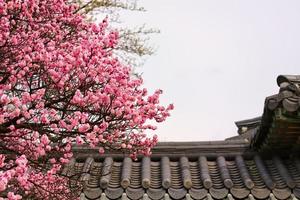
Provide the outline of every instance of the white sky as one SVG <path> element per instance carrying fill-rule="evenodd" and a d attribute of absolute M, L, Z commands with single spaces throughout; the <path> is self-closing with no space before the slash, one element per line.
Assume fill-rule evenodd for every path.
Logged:
<path fill-rule="evenodd" d="M 279 74 L 299 74 L 300 64 L 300 1 L 252 0 L 245 1 L 231 0 L 221 1 L 209 0 L 142 0 L 138 3 L 147 9 L 147 12 L 136 13 L 129 12 L 122 16 L 123 20 L 131 26 L 146 23 L 148 27 L 155 27 L 161 29 L 161 34 L 153 37 L 152 42 L 159 47 L 155 55 L 149 58 L 141 69 L 145 82 L 146 87 L 153 91 L 157 88 L 163 89 L 162 103 L 166 104 L 170 102 L 174 102 L 175 110 L 170 114 L 172 115 L 165 123 L 161 124 L 156 132 L 161 141 L 186 141 L 209 140 L 221 140 L 237 134 L 234 121 L 246 119 L 262 115 L 265 97 L 277 93 L 278 89 L 276 79 Z"/>

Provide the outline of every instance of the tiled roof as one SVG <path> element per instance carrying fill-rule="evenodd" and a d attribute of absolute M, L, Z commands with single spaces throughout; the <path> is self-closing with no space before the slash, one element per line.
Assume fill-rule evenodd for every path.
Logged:
<path fill-rule="evenodd" d="M 225 140 L 236 140 L 245 139 L 249 141 L 253 141 L 252 140 L 259 129 L 260 123 L 261 125 L 261 117 L 257 117 L 255 118 L 249 119 L 235 122 L 235 123 L 238 128 L 238 133 L 239 135 L 228 138 Z"/>
<path fill-rule="evenodd" d="M 300 199 L 300 86 L 300 76 L 279 76 L 276 81 L 280 87 L 279 93 L 266 98 L 262 117 L 236 122 L 239 135 L 222 141 L 202 142 L 168 142 L 160 143 L 154 148 L 151 157 L 139 157 L 137 161 L 132 160 L 127 156 L 115 150 L 100 156 L 97 150 L 84 147 L 74 147 L 74 159 L 64 168 L 63 173 L 68 176 L 72 177 L 71 180 L 81 180 L 84 186 L 81 192 L 81 200 L 93 200 L 97 199 L 106 200 L 111 199 L 134 200 L 141 199 L 146 200 L 177 199 L 195 200 L 205 199 L 209 200 L 218 199 L 247 199 L 251 200 L 258 199 L 282 200 L 286 199 L 293 200 Z M 75 182 L 70 180 L 71 185 Z"/>
<path fill-rule="evenodd" d="M 92 152 L 93 150 L 86 151 L 82 149 L 78 149 L 76 154 L 77 156 L 66 169 L 64 173 L 84 182 L 84 188 L 80 199 L 130 199 L 134 200 L 139 199 L 198 199 L 255 199 L 293 199 L 300 198 L 300 162 L 298 157 L 290 156 L 285 156 L 259 155 L 249 150 L 247 143 L 240 141 L 225 141 L 221 142 L 210 142 L 210 146 L 206 143 L 165 143 L 161 143 L 150 157 L 139 158 L 136 162 L 127 157 L 115 153 L 113 157 L 109 154 L 102 156 Z M 225 146 L 231 146 L 236 145 L 240 143 L 239 149 L 232 153 L 229 147 L 227 153 Z M 159 153 L 164 149 L 169 154 L 163 154 Z M 189 152 L 184 147 L 190 146 Z M 204 153 L 199 150 L 206 148 Z"/>
<path fill-rule="evenodd" d="M 254 118 L 245 120 L 237 121 L 235 123 L 238 128 L 238 132 L 240 135 L 245 133 L 245 132 L 250 130 L 251 129 L 255 129 L 260 126 L 261 122 L 261 117 L 258 117 Z"/>
<path fill-rule="evenodd" d="M 273 150 L 282 151 L 298 151 L 300 148 L 300 76 L 293 75 L 281 76 L 283 75 L 277 77 L 277 83 L 280 89 L 278 94 L 267 97 L 265 101 L 264 112 L 262 116 L 261 123 L 255 137 L 252 141 L 252 146 L 257 149 L 261 151 L 275 151 Z"/>

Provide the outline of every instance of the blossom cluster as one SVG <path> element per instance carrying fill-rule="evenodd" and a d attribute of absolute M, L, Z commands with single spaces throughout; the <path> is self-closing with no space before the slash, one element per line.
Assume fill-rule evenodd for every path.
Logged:
<path fill-rule="evenodd" d="M 118 32 L 109 30 L 106 18 L 99 24 L 88 22 L 83 15 L 77 13 L 78 6 L 66 0 L 0 0 L 0 129 L 0 199 L 6 198 L 10 200 L 15 200 L 24 198 L 61 199 L 75 198 L 68 188 L 68 177 L 62 176 L 61 171 L 64 164 L 68 163 L 72 156 L 72 146 L 86 144 L 99 149 L 99 153 L 103 153 L 108 149 L 114 149 L 130 153 L 132 158 L 141 153 L 147 155 L 151 154 L 151 149 L 157 142 L 157 137 L 148 138 L 144 131 L 148 129 L 155 130 L 154 121 L 163 122 L 169 115 L 169 111 L 173 109 L 173 104 L 166 107 L 159 105 L 159 97 L 163 91 L 159 90 L 148 96 L 146 89 L 142 87 L 143 81 L 141 77 L 133 76 L 131 66 L 125 66 L 114 56 L 113 51 L 118 41 Z"/>

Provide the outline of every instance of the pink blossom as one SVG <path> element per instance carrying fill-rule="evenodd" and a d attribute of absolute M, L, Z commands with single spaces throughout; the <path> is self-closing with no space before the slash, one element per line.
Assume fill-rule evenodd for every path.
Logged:
<path fill-rule="evenodd" d="M 69 152 L 70 152 L 71 148 L 71 145 L 69 144 L 67 144 L 65 148 L 66 151 Z"/>
<path fill-rule="evenodd" d="M 7 196 L 9 200 L 19 200 L 23 198 L 19 195 L 18 194 L 16 195 L 12 192 L 8 192 L 8 195 Z"/>
<path fill-rule="evenodd" d="M 0 98 L 0 103 L 5 105 L 9 103 L 10 101 L 9 97 L 5 94 L 3 94 Z"/>
<path fill-rule="evenodd" d="M 45 151 L 42 147 L 38 147 L 36 150 L 37 155 L 39 156 L 43 156 L 47 153 Z"/>
<path fill-rule="evenodd" d="M 102 154 L 105 152 L 105 151 L 103 147 L 99 147 L 99 153 Z"/>
<path fill-rule="evenodd" d="M 5 159 L 5 155 L 1 154 L 0 155 L 0 168 L 4 167 L 5 163 L 4 164 Z"/>
<path fill-rule="evenodd" d="M 80 136 L 77 136 L 76 139 L 76 143 L 79 145 L 83 144 L 84 141 L 83 140 Z"/>
<path fill-rule="evenodd" d="M 113 146 L 123 151 L 128 151 L 134 159 L 138 153 L 150 155 L 151 149 L 157 142 L 157 137 L 150 138 L 143 132 L 156 129 L 153 123 L 165 121 L 174 105 L 165 106 L 159 105 L 159 97 L 163 91 L 159 90 L 149 95 L 143 85 L 143 80 L 139 77 L 132 76 L 132 68 L 119 62 L 114 53 L 114 49 L 118 43 L 119 33 L 108 28 L 108 17 L 99 24 L 92 23 L 79 13 L 75 12 L 77 8 L 74 4 L 64 0 L 44 0 L 0 1 L 0 50 L 1 54 L 0 97 L 0 125 L 6 123 L 5 127 L 9 126 L 2 134 L 10 137 L 1 137 L 0 153 L 9 148 L 17 154 L 7 161 L 7 153 L 0 154 L 0 192 L 4 191 L 5 199 L 20 199 L 23 194 L 34 199 L 76 199 L 77 195 L 71 192 L 68 183 L 68 178 L 59 173 L 63 165 L 69 162 L 72 156 L 72 144 L 80 145 L 86 142 L 89 146 L 98 148 L 100 155 L 104 153 L 106 148 Z"/>
<path fill-rule="evenodd" d="M 47 145 L 48 145 L 50 141 L 47 135 L 43 134 L 41 138 L 41 140 L 42 144 Z"/>
<path fill-rule="evenodd" d="M 7 179 L 4 178 L 6 177 L 2 177 L 0 176 L 1 177 L 0 184 L 0 192 L 1 192 L 5 190 L 7 185 Z"/>
<path fill-rule="evenodd" d="M 90 129 L 90 125 L 88 124 L 83 124 L 79 125 L 78 131 L 82 133 L 86 132 Z"/>

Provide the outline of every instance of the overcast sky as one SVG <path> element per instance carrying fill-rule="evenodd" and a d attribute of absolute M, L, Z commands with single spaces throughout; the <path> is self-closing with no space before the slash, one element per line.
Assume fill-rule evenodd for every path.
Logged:
<path fill-rule="evenodd" d="M 253 0 L 243 1 L 224 0 L 220 1 L 210 0 L 142 0 L 138 3 L 147 9 L 147 12 L 136 13 L 130 12 L 122 16 L 123 20 L 131 26 L 146 23 L 148 27 L 155 27 L 161 30 L 160 34 L 153 37 L 152 41 L 158 48 L 156 54 L 148 59 L 143 67 L 138 71 L 142 71 L 146 87 L 152 91 L 157 88 L 163 89 L 162 103 L 166 104 L 170 102 L 174 103 L 175 108 L 167 122 L 161 124 L 156 132 L 161 141 L 186 141 L 209 140 L 222 140 L 238 133 L 234 121 L 256 117 L 262 114 L 265 97 L 277 93 L 278 89 L 276 79 L 279 74 L 299 74 L 300 68 L 300 1 Z"/>

